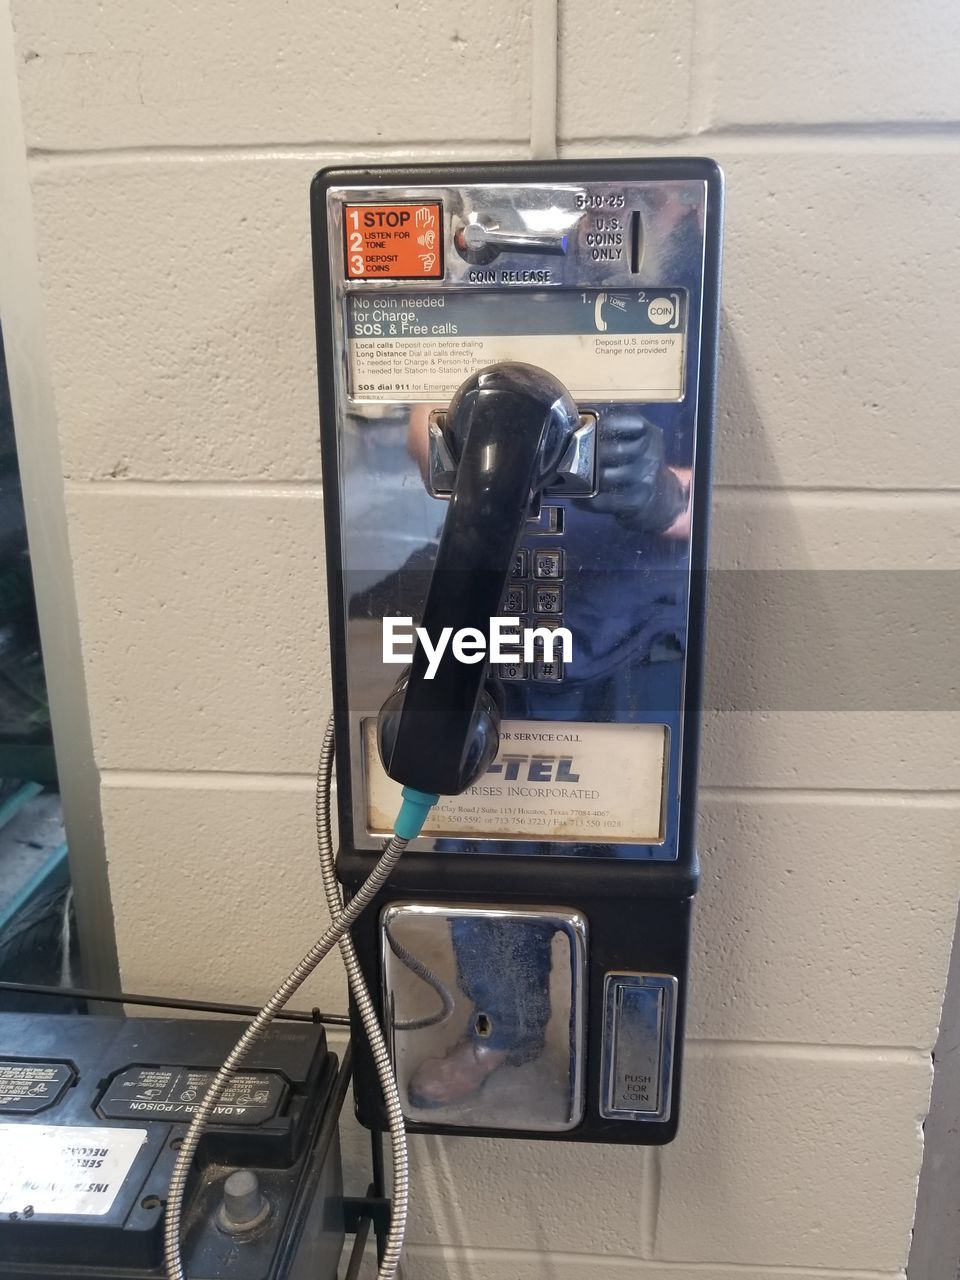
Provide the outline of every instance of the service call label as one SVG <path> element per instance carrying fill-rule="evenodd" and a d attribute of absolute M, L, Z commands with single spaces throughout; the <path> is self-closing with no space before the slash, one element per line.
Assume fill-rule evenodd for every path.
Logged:
<path fill-rule="evenodd" d="M 344 211 L 345 256 L 347 278 L 357 280 L 394 279 L 440 279 L 443 275 L 442 207 L 440 202 L 418 202 L 414 203 L 346 205 Z"/>
<path fill-rule="evenodd" d="M 446 402 L 469 375 L 488 364 L 505 359 L 533 363 L 560 377 L 577 399 L 677 401 L 683 396 L 688 307 L 686 291 L 664 287 L 615 291 L 593 290 L 478 289 L 402 291 L 350 293 L 346 302 L 351 396 L 360 401 Z"/>
<path fill-rule="evenodd" d="M 422 834 L 433 837 L 474 835 L 509 840 L 593 841 L 603 843 L 657 843 L 662 841 L 668 730 L 663 724 L 635 724 L 517 721 L 502 722 L 500 752 L 478 783 L 459 796 L 442 796 L 428 817 Z M 376 718 L 363 721 L 368 827 L 371 834 L 389 834 L 401 801 L 401 786 L 387 776 L 378 755 Z"/>

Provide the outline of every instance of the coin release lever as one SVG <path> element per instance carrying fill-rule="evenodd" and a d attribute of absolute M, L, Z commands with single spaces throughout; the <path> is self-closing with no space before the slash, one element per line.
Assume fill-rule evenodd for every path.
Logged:
<path fill-rule="evenodd" d="M 503 231 L 497 224 L 487 220 L 475 219 L 458 228 L 454 235 L 454 244 L 461 257 L 473 264 L 489 263 L 502 252 L 525 253 L 559 256 L 567 253 L 568 237 L 566 232 L 529 233 Z"/>

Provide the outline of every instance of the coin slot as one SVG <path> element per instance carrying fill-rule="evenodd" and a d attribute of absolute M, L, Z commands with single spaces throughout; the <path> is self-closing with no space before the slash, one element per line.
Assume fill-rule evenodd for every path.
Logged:
<path fill-rule="evenodd" d="M 638 274 L 643 254 L 643 225 L 640 210 L 634 210 L 630 216 L 629 240 L 630 252 L 630 271 Z"/>

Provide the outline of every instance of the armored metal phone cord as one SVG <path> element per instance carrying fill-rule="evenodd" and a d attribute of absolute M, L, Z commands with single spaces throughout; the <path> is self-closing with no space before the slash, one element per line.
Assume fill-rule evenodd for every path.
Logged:
<path fill-rule="evenodd" d="M 401 1099 L 383 1032 L 360 966 L 349 930 L 340 938 L 339 946 L 352 997 L 364 1027 L 383 1095 L 390 1135 L 392 1162 L 392 1187 L 389 1229 L 377 1280 L 392 1280 L 396 1273 L 403 1245 L 408 1208 L 409 1182 L 407 1143 Z M 331 820 L 331 783 L 335 754 L 334 721 L 330 716 L 318 765 L 316 792 L 316 830 L 321 873 L 328 909 L 335 924 L 343 918 L 344 908 L 336 875 Z"/>
<path fill-rule="evenodd" d="M 334 946 L 347 936 L 349 929 L 384 884 L 411 839 L 416 837 L 436 797 L 405 787 L 403 804 L 395 825 L 395 834 L 388 842 L 372 872 L 345 906 L 339 906 L 335 920 L 275 991 L 239 1039 L 208 1087 L 178 1150 L 169 1184 L 164 1227 L 164 1257 L 168 1280 L 187 1280 L 181 1255 L 181 1236 L 184 1193 L 200 1138 L 224 1090 L 273 1019 Z M 405 1134 L 397 1089 L 376 1016 L 372 1014 L 393 1092 L 399 1142 L 394 1143 L 394 1188 L 390 1230 L 377 1280 L 392 1280 L 396 1276 L 406 1221 L 408 1186 Z M 328 728 L 318 772 L 318 784 L 326 768 L 328 780 L 333 757 L 332 735 Z M 383 1084 L 394 1137 L 394 1123 L 387 1084 Z M 380 1071 L 380 1058 L 373 1043 L 374 1057 Z M 363 991 L 372 1012 L 372 1004 L 364 986 Z"/>

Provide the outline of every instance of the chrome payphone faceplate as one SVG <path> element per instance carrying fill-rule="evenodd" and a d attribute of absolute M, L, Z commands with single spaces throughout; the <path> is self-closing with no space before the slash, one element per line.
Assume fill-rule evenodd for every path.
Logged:
<path fill-rule="evenodd" d="M 497 669 L 503 702 L 503 749 L 483 781 L 461 797 L 444 797 L 416 848 L 454 854 L 494 852 L 671 861 L 678 855 L 693 520 L 688 506 L 667 530 L 657 526 L 656 453 L 671 484 L 688 496 L 694 486 L 704 274 L 704 232 L 709 182 L 693 177 L 672 180 L 331 186 L 326 196 L 339 487 L 341 583 L 354 848 L 376 849 L 395 815 L 398 789 L 382 772 L 375 745 L 375 720 L 400 670 L 383 662 L 383 617 L 419 617 L 446 505 L 431 493 L 430 422 L 465 375 L 497 359 L 539 364 L 566 382 L 584 415 L 597 415 L 599 447 L 597 495 L 547 493 L 529 521 L 502 610 L 529 625 L 572 630 L 573 656 L 566 664 L 537 657 Z M 402 242 L 386 228 L 365 234 L 362 220 L 398 218 L 410 214 L 410 235 Z M 419 273 L 394 279 L 391 269 Z"/>
<path fill-rule="evenodd" d="M 419 623 L 430 587 L 432 638 L 444 623 L 480 625 L 507 577 L 499 612 L 550 634 L 570 630 L 574 652 L 561 663 L 538 648 L 492 667 L 482 698 L 500 701 L 499 751 L 477 783 L 460 795 L 444 795 L 353 932 L 358 955 L 388 1032 L 406 1120 L 412 1130 L 598 1142 L 669 1143 L 678 1126 L 692 905 L 697 886 L 696 795 L 722 211 L 722 174 L 710 160 L 679 158 L 335 169 L 317 175 L 312 196 L 326 541 L 337 739 L 340 880 L 350 894 L 367 878 L 398 811 L 399 787 L 384 775 L 378 744 L 396 776 L 429 792 L 458 789 L 411 780 L 409 757 L 443 754 L 460 740 L 444 729 L 469 701 L 451 681 L 419 721 L 398 767 L 390 737 L 378 739 L 377 718 L 404 666 L 385 662 L 384 632 L 405 616 Z M 518 365 L 535 366 L 563 404 L 564 439 L 532 481 L 535 494 L 509 575 L 509 552 L 524 503 L 484 503 L 477 495 L 515 472 L 496 465 L 526 437 L 508 406 L 487 412 L 498 429 L 465 435 L 461 409 L 469 389 Z M 362 1123 L 382 1128 L 386 1120 L 378 1078 L 355 1024 L 356 1095 Z M 414 677 L 426 689 L 422 646 Z"/>

